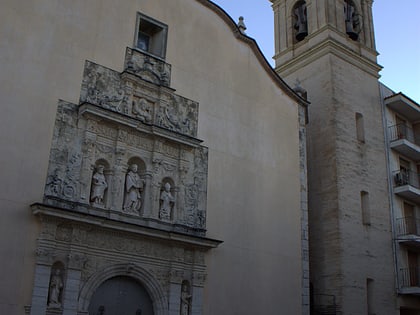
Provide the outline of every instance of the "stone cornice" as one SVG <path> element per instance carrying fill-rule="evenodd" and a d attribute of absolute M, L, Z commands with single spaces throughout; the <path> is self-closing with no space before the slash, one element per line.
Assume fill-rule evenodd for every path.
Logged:
<path fill-rule="evenodd" d="M 31 207 L 33 214 L 41 218 L 45 217 L 56 218 L 82 224 L 87 224 L 102 228 L 110 229 L 116 231 L 130 233 L 147 237 L 158 239 L 165 241 L 174 242 L 196 247 L 203 250 L 210 250 L 211 248 L 215 248 L 223 242 L 223 241 L 203 237 L 195 236 L 148 227 L 114 220 L 98 216 L 68 210 L 55 207 L 40 203 L 31 204 Z"/>
<path fill-rule="evenodd" d="M 210 9 L 220 17 L 229 27 L 237 39 L 247 44 L 254 53 L 263 68 L 277 86 L 280 87 L 283 92 L 296 101 L 301 105 L 307 106 L 311 103 L 304 99 L 297 94 L 276 72 L 271 66 L 261 51 L 258 45 L 254 39 L 242 33 L 239 29 L 237 25 L 231 17 L 220 7 L 216 4 L 209 0 L 195 0 Z"/>
<path fill-rule="evenodd" d="M 329 38 L 325 40 L 304 52 L 290 61 L 283 64 L 275 69 L 280 75 L 286 76 L 296 71 L 300 68 L 309 64 L 328 54 L 332 54 L 345 61 L 377 78 L 381 77 L 378 73 L 382 68 L 380 65 L 350 50 L 340 43 L 332 38 Z"/>
<path fill-rule="evenodd" d="M 94 117 L 99 117 L 104 120 L 108 120 L 112 122 L 132 128 L 146 133 L 150 135 L 158 136 L 166 139 L 192 147 L 196 147 L 203 142 L 202 140 L 170 130 L 154 125 L 150 124 L 142 123 L 135 119 L 119 113 L 106 110 L 101 107 L 97 105 L 85 102 L 79 106 L 79 115 L 91 115 Z"/>

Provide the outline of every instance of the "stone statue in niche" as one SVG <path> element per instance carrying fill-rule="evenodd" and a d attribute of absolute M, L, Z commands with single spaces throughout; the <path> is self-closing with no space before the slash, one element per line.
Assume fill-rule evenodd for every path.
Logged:
<path fill-rule="evenodd" d="M 307 18 L 306 4 L 303 2 L 294 9 L 295 18 L 295 22 L 294 27 L 296 31 L 296 33 L 295 37 L 297 41 L 301 41 L 302 40 L 308 35 Z"/>
<path fill-rule="evenodd" d="M 359 16 L 356 11 L 355 7 L 350 1 L 346 1 L 344 9 L 345 15 L 346 34 L 353 40 L 357 40 L 359 35 L 360 29 L 360 23 Z"/>
<path fill-rule="evenodd" d="M 191 302 L 192 296 L 189 292 L 189 286 L 188 284 L 184 282 L 182 285 L 181 298 L 181 304 L 180 311 L 180 315 L 189 315 L 190 313 Z"/>
<path fill-rule="evenodd" d="M 133 101 L 133 104 L 132 111 L 136 118 L 143 122 L 149 123 L 152 121 L 152 117 L 148 103 L 145 99 L 141 98 L 141 99 L 137 101 Z"/>
<path fill-rule="evenodd" d="M 62 278 L 61 271 L 60 269 L 56 269 L 53 274 L 50 281 L 49 288 L 49 293 L 48 306 L 52 308 L 61 308 L 61 294 L 63 287 L 63 282 Z"/>
<path fill-rule="evenodd" d="M 159 214 L 160 219 L 169 221 L 171 218 L 171 213 L 173 205 L 174 205 L 175 199 L 172 195 L 170 189 L 171 191 L 171 186 L 168 182 L 164 185 L 164 189 L 161 193 L 160 199 L 161 203 Z"/>
<path fill-rule="evenodd" d="M 129 213 L 138 214 L 141 207 L 141 193 L 143 190 L 144 184 L 144 180 L 142 180 L 138 174 L 138 164 L 133 164 L 129 166 L 129 171 L 126 176 L 125 187 L 125 196 L 124 200 L 123 211 Z"/>
<path fill-rule="evenodd" d="M 90 200 L 93 204 L 100 205 L 104 205 L 104 200 L 103 202 L 105 192 L 108 186 L 104 173 L 104 166 L 102 165 L 98 165 L 96 169 L 96 171 L 92 177 L 92 184 Z"/>

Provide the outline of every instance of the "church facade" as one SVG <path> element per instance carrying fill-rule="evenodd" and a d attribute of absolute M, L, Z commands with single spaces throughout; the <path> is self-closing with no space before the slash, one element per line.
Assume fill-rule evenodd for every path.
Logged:
<path fill-rule="evenodd" d="M 0 202 L 2 210 L 0 251 L 1 255 L 0 314 L 144 314 L 279 314 L 309 314 L 309 270 L 306 183 L 306 110 L 309 103 L 284 82 L 267 63 L 257 46 L 225 12 L 210 1 L 196 0 L 84 1 L 59 2 L 48 0 L 43 2 L 5 1 L 1 11 L 1 91 L 4 113 L 1 117 L 2 173 Z"/>

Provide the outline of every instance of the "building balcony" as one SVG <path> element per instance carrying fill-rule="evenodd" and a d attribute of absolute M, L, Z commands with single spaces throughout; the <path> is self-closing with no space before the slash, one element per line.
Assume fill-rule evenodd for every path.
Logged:
<path fill-rule="evenodd" d="M 399 243 L 408 246 L 412 249 L 416 249 L 420 251 L 420 219 L 416 219 L 415 217 L 404 217 L 396 219 L 396 227 L 397 239 Z"/>
<path fill-rule="evenodd" d="M 400 269 L 400 293 L 403 294 L 409 294 L 420 295 L 420 267 L 418 266 L 414 267 L 404 268 Z"/>
<path fill-rule="evenodd" d="M 404 124 L 399 124 L 392 126 L 388 127 L 388 131 L 390 144 L 390 148 L 407 157 L 415 161 L 420 160 L 420 135 Z"/>
<path fill-rule="evenodd" d="M 420 204 L 420 189 L 419 174 L 411 171 L 405 170 L 401 170 L 393 172 L 394 184 L 394 193 L 403 198 L 411 201 L 415 203 Z"/>
<path fill-rule="evenodd" d="M 420 107 L 417 103 L 401 93 L 398 93 L 384 99 L 384 104 L 393 111 L 398 114 L 399 114 L 407 119 L 411 122 L 415 122 L 420 121 Z"/>

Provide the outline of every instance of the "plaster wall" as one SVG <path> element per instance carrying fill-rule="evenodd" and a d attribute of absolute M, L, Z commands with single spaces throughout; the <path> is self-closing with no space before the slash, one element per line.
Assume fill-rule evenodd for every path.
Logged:
<path fill-rule="evenodd" d="M 300 192 L 299 173 L 298 106 L 269 77 L 247 44 L 237 40 L 228 25 L 212 11 L 196 1 L 187 0 L 89 1 L 67 1 L 43 0 L 35 2 L 5 0 L 0 11 L 0 63 L 4 66 L 0 76 L 0 92 L 3 112 L 0 118 L 0 141 L 3 153 L 0 157 L 2 176 L 0 183 L 0 202 L 3 218 L 0 223 L 0 251 L 2 276 L 0 288 L 0 314 L 22 314 L 24 305 L 30 305 L 34 270 L 35 243 L 39 228 L 29 209 L 30 204 L 41 200 L 45 183 L 53 127 L 58 99 L 78 103 L 84 62 L 88 60 L 121 71 L 126 47 L 132 47 L 135 34 L 136 12 L 140 12 L 168 25 L 168 37 L 166 61 L 172 65 L 172 86 L 180 95 L 200 102 L 198 135 L 209 148 L 209 167 L 207 221 L 207 236 L 224 240 L 224 245 L 207 255 L 208 280 L 204 295 L 204 314 L 277 314 L 280 308 L 285 314 L 299 314 L 301 307 Z"/>

